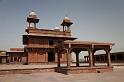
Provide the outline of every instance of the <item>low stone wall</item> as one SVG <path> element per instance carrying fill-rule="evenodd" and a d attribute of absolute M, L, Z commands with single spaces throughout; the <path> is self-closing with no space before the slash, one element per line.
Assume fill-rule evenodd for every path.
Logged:
<path fill-rule="evenodd" d="M 113 70 L 113 67 L 73 67 L 69 68 L 61 67 L 56 67 L 55 70 L 56 72 L 66 74 L 74 74 L 87 73 L 99 73 L 111 71 Z"/>
<path fill-rule="evenodd" d="M 10 69 L 6 70 L 8 69 L 4 70 L 0 70 L 0 75 L 11 74 L 29 74 L 39 72 L 54 72 L 55 70 L 55 68 L 33 68 L 31 69 Z"/>
<path fill-rule="evenodd" d="M 11 74 L 26 74 L 37 73 L 52 72 L 56 72 L 66 74 L 73 74 L 88 73 L 99 73 L 111 71 L 113 70 L 113 67 L 72 67 L 68 68 L 64 67 L 52 67 L 50 68 L 34 68 L 20 69 L 6 69 L 0 70 L 0 75 Z"/>

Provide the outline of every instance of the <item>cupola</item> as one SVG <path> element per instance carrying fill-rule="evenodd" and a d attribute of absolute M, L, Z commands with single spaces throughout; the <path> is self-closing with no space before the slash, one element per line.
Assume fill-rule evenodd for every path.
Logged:
<path fill-rule="evenodd" d="M 38 17 L 36 13 L 37 12 L 31 11 L 28 16 L 27 19 L 28 24 L 29 22 L 29 26 L 27 27 L 32 27 L 36 28 L 36 23 L 38 23 L 40 19 Z M 32 26 L 32 24 L 33 24 L 33 25 Z"/>
<path fill-rule="evenodd" d="M 70 30 L 70 28 L 69 28 L 73 23 L 70 19 L 70 18 L 66 16 L 63 20 L 62 24 L 61 24 L 63 27 L 63 31 Z"/>

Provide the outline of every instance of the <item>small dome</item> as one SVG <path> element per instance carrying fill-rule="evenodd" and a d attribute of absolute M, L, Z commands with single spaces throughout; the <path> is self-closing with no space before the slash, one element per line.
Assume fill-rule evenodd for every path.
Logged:
<path fill-rule="evenodd" d="M 71 22 L 70 18 L 66 16 L 63 20 L 63 22 Z"/>
<path fill-rule="evenodd" d="M 73 23 L 70 19 L 69 17 L 65 16 L 61 25 L 64 26 L 70 27 Z"/>
<path fill-rule="evenodd" d="M 64 19 L 66 20 L 70 20 L 69 17 L 66 16 Z"/>
<path fill-rule="evenodd" d="M 37 14 L 33 11 L 32 11 L 29 13 L 29 17 L 32 18 L 37 18 Z"/>

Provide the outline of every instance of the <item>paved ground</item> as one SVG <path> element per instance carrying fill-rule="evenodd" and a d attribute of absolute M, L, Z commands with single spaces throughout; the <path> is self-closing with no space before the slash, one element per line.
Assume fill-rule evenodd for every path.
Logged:
<path fill-rule="evenodd" d="M 44 65 L 39 65 L 41 64 L 37 65 L 31 65 L 33 64 L 28 65 L 24 65 L 20 64 L 21 65 L 15 64 L 6 65 L 8 64 L 2 64 L 4 65 L 0 65 L 0 70 L 14 69 L 24 69 L 37 68 L 49 68 L 58 66 L 54 64 L 50 64 L 46 65 L 48 64 Z M 118 65 L 121 66 L 119 65 L 124 66 L 124 63 L 114 63 L 111 65 Z M 88 66 L 90 64 L 86 63 L 81 63 L 80 66 Z M 99 65 L 106 65 L 106 63 L 97 63 L 96 66 Z M 66 66 L 66 64 L 61 64 L 61 66 Z M 76 64 L 71 64 L 71 66 L 76 66 Z"/>
<path fill-rule="evenodd" d="M 16 65 L 18 64 L 14 65 L 8 65 L 2 64 L 4 65 L 0 65 L 0 70 L 15 69 L 24 69 L 37 68 L 47 68 L 56 67 L 58 65 Z"/>
<path fill-rule="evenodd" d="M 25 74 L 18 74 L 4 75 L 0 75 L 0 82 L 124 82 L 124 66 L 114 66 L 114 71 L 110 72 L 100 73 L 90 73 L 76 74 L 66 75 L 58 73 L 52 72 L 45 73 L 41 73 Z"/>

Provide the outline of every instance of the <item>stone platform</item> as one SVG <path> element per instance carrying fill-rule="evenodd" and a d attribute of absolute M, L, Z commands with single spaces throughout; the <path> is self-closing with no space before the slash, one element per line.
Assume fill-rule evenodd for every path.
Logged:
<path fill-rule="evenodd" d="M 4 70 L 0 70 L 0 75 L 13 74 L 26 74 L 37 73 L 41 73 L 50 72 L 54 72 L 55 70 L 55 68 L 32 68 L 30 69 L 12 69 Z"/>
<path fill-rule="evenodd" d="M 55 70 L 56 72 L 66 74 L 73 74 L 86 73 L 99 73 L 111 71 L 113 70 L 113 67 L 102 66 L 98 67 L 73 67 L 75 66 L 69 68 L 65 67 L 56 67 Z"/>
<path fill-rule="evenodd" d="M 38 73 L 50 72 L 54 72 L 55 70 L 56 65 L 0 65 L 0 75 L 13 74 L 25 74 Z"/>
<path fill-rule="evenodd" d="M 66 68 L 66 64 L 62 64 L 62 66 L 61 64 L 62 68 L 57 68 L 57 65 L 48 65 L 50 64 L 46 65 L 17 65 L 19 64 L 14 65 L 16 64 L 12 65 L 14 64 L 6 65 L 7 64 L 0 65 L 0 75 L 9 74 L 23 74 L 38 73 L 36 72 L 40 73 L 53 72 L 57 72 L 65 74 L 72 74 L 87 73 L 91 73 L 89 72 L 93 73 L 97 73 L 111 71 L 113 70 L 113 67 L 109 67 L 105 66 L 106 64 L 99 63 L 101 64 L 96 64 L 96 66 L 94 67 L 88 67 L 88 64 L 83 64 L 85 63 L 79 65 L 82 65 L 79 67 L 75 67 L 75 64 L 73 64 L 72 63 L 71 68 Z M 119 66 L 117 65 L 121 66 L 124 66 L 123 62 L 122 64 L 114 63 L 113 66 Z"/>

